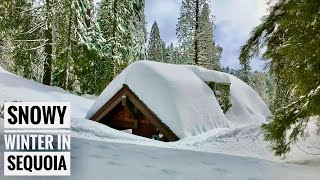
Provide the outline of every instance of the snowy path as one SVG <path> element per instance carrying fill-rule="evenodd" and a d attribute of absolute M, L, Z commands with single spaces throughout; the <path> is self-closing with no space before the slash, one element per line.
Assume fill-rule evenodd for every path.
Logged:
<path fill-rule="evenodd" d="M 242 157 L 213 153 L 209 153 L 172 149 L 151 147 L 135 145 L 114 143 L 102 142 L 76 138 L 73 138 L 72 145 L 72 177 L 57 178 L 60 179 L 81 179 L 85 180 L 92 179 L 168 179 L 242 179 L 250 180 L 267 179 L 301 179 L 306 180 L 311 179 L 315 179 L 320 176 L 319 168 L 287 164 L 279 164 L 264 160 L 247 157 Z M 44 177 L 34 178 L 1 177 L 1 179 L 57 179 Z M 3 161 L 3 154 L 1 151 L 0 162 Z M 3 173 L 3 167 L 1 167 L 1 176 Z M 0 148 L 3 150 L 3 143 Z"/>

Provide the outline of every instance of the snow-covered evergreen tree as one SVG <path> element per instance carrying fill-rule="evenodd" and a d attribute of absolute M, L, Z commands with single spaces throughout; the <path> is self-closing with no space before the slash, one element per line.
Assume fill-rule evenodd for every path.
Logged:
<path fill-rule="evenodd" d="M 305 129 L 310 121 L 311 117 L 316 117 L 320 115 L 320 83 L 319 79 L 320 73 L 320 66 L 319 43 L 318 38 L 320 35 L 320 0 L 297 1 L 278 0 L 270 9 L 270 13 L 264 18 L 260 25 L 253 29 L 252 33 L 245 45 L 241 47 L 240 63 L 246 65 L 250 59 L 259 56 L 260 50 L 264 48 L 263 59 L 269 60 L 269 68 L 277 83 L 275 103 L 275 112 L 272 120 L 263 126 L 265 133 L 265 139 L 270 141 L 275 154 L 280 156 L 284 155 L 289 151 L 292 144 L 298 141 L 299 137 L 305 137 Z"/>
<path fill-rule="evenodd" d="M 255 71 L 252 73 L 252 77 L 251 80 L 249 84 L 259 95 L 264 101 L 265 103 L 269 105 L 268 102 L 269 102 L 267 92 L 267 84 L 266 80 L 267 76 L 266 73 L 257 71 Z"/>
<path fill-rule="evenodd" d="M 134 25 L 134 48 L 134 61 L 137 60 L 142 60 L 146 59 L 147 55 L 146 43 L 147 41 L 147 35 L 146 22 L 144 12 L 145 3 L 144 0 L 135 0 L 134 7 L 134 17 L 133 21 Z"/>
<path fill-rule="evenodd" d="M 27 78 L 35 80 L 40 82 L 41 76 L 41 68 L 43 57 L 41 51 L 45 43 L 45 40 L 42 35 L 42 27 L 43 25 L 40 20 L 36 13 L 36 9 L 34 7 L 34 0 L 17 0 L 13 1 L 9 0 L 5 0 L 0 2 L 0 45 L 1 43 L 0 49 L 1 59 L 2 63 L 6 65 L 8 69 L 21 76 Z"/>
<path fill-rule="evenodd" d="M 93 61 L 93 58 L 97 59 L 100 56 L 106 56 L 107 43 L 103 37 L 97 24 L 92 20 L 88 14 L 89 10 L 93 9 L 93 4 L 91 0 L 73 0 L 71 1 L 62 1 L 55 7 L 54 22 L 54 35 L 53 39 L 55 43 L 55 52 L 56 60 L 55 58 L 53 78 L 54 84 L 68 90 L 75 90 L 77 81 L 81 81 L 81 74 L 76 75 L 76 70 L 87 67 L 79 67 L 80 61 L 88 60 Z M 96 56 L 91 56 L 96 53 Z"/>
<path fill-rule="evenodd" d="M 198 32 L 198 26 L 196 27 L 197 23 L 198 24 L 197 20 L 198 20 L 200 15 L 199 10 L 200 12 L 200 5 L 201 7 L 199 0 L 183 0 L 182 5 L 180 11 L 180 16 L 178 20 L 177 28 L 176 29 L 179 42 L 179 44 L 181 51 L 189 60 L 189 62 L 184 62 L 187 64 L 191 64 L 193 61 L 196 65 L 197 64 L 198 58 L 195 53 L 199 50 L 197 49 L 196 48 L 196 38 L 195 38 Z"/>
<path fill-rule="evenodd" d="M 182 3 L 180 15 L 177 26 L 177 34 L 181 51 L 186 58 L 185 64 L 192 64 L 201 65 L 207 68 L 212 69 L 220 69 L 219 61 L 222 49 L 215 45 L 214 38 L 214 29 L 213 18 L 211 15 L 210 8 L 207 0 L 183 0 Z"/>
<path fill-rule="evenodd" d="M 102 0 L 99 8 L 98 15 L 98 19 L 101 29 L 103 33 L 103 37 L 110 43 L 110 57 L 108 60 L 112 61 L 111 67 L 113 71 L 112 75 L 111 73 L 112 78 L 122 71 L 134 58 L 135 54 L 134 49 L 134 44 L 135 40 L 134 36 L 135 32 L 134 21 L 134 5 L 135 1 L 127 0 L 116 0 L 112 1 L 106 0 Z"/>
<path fill-rule="evenodd" d="M 150 34 L 149 42 L 148 47 L 148 59 L 151 60 L 161 62 L 163 62 L 164 58 L 164 51 L 163 42 L 160 36 L 160 33 L 158 25 L 156 21 L 155 21 L 152 26 Z"/>
<path fill-rule="evenodd" d="M 166 47 L 164 55 L 164 62 L 169 63 L 173 63 L 174 65 L 175 61 L 175 48 L 172 42 L 168 47 Z"/>
<path fill-rule="evenodd" d="M 220 70 L 220 59 L 219 57 L 221 52 L 215 47 L 214 36 L 214 27 L 213 18 L 211 14 L 210 13 L 210 8 L 209 6 L 206 2 L 201 12 L 199 23 L 199 32 L 198 36 L 199 50 L 199 65 L 200 65 L 206 68 L 216 70 Z"/>

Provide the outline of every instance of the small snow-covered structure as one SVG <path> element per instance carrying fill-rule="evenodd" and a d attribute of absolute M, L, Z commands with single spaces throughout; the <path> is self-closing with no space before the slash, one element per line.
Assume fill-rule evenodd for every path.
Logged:
<path fill-rule="evenodd" d="M 239 101 L 238 95 L 235 101 L 232 94 L 232 82 L 229 74 L 208 70 L 201 67 L 189 65 L 177 65 L 146 61 L 138 61 L 131 64 L 112 81 L 100 95 L 87 113 L 86 118 L 97 121 L 119 130 L 132 129 L 132 133 L 138 135 L 151 138 L 155 135 L 162 134 L 168 141 L 174 141 L 182 138 L 199 134 L 215 128 L 226 128 L 234 125 L 230 120 L 234 120 L 235 116 L 240 116 L 245 118 L 249 118 L 248 123 L 255 122 L 264 121 L 265 114 L 271 113 L 261 99 L 251 88 L 250 93 L 256 94 L 252 97 L 256 98 L 259 104 L 257 113 L 238 112 L 237 110 L 242 108 L 245 110 L 252 108 L 248 104 L 243 105 Z M 235 108 L 231 107 L 230 111 L 225 115 L 219 104 L 212 88 L 207 84 L 211 82 L 227 85 L 231 85 L 231 102 L 236 101 Z M 254 120 L 250 119 L 251 116 L 258 119 Z M 241 81 L 246 87 L 246 84 Z"/>

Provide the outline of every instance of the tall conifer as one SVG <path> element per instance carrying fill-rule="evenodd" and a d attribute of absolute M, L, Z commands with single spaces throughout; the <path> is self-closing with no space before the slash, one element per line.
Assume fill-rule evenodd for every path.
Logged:
<path fill-rule="evenodd" d="M 161 62 L 163 62 L 164 56 L 164 52 L 163 43 L 160 36 L 160 33 L 157 22 L 155 21 L 152 26 L 150 36 L 148 47 L 148 59 L 151 60 Z"/>

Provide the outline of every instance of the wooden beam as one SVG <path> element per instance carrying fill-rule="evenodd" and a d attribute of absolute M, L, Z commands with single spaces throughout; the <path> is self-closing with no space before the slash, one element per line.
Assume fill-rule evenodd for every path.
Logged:
<path fill-rule="evenodd" d="M 122 99 L 120 98 L 119 98 L 114 101 L 108 106 L 103 110 L 105 111 L 103 111 L 95 118 L 94 119 L 95 121 L 99 121 L 107 114 L 113 109 L 120 103 Z"/>
<path fill-rule="evenodd" d="M 113 97 L 98 110 L 90 119 L 95 121 L 99 121 L 107 114 L 117 105 L 122 101 L 122 100 L 121 96 L 128 90 L 125 88 L 121 88 Z"/>
<path fill-rule="evenodd" d="M 123 128 L 132 129 L 136 128 L 136 122 L 134 121 L 126 121 L 112 120 L 114 121 L 109 121 L 107 124 L 108 126 L 116 129 Z"/>
<path fill-rule="evenodd" d="M 122 97 L 122 106 L 126 106 L 126 103 L 127 99 L 125 95 L 123 96 Z"/>

